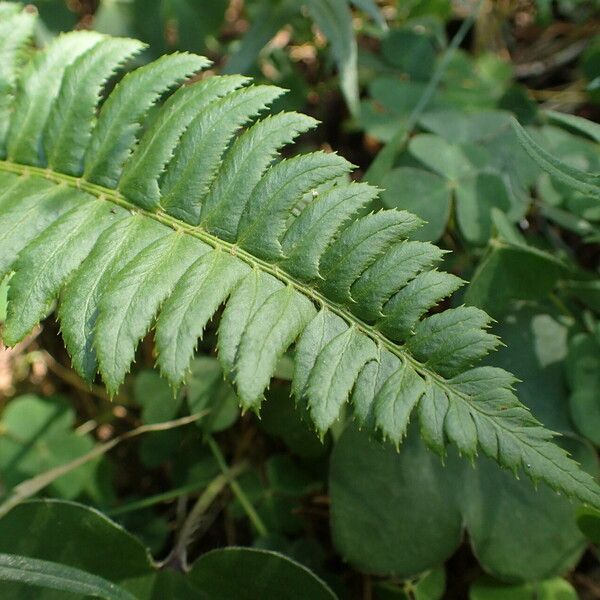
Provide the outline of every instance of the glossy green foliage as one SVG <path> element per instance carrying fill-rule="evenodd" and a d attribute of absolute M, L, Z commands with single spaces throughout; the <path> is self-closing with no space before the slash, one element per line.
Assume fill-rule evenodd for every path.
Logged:
<path fill-rule="evenodd" d="M 336 549 L 357 568 L 382 576 L 411 577 L 443 563 L 456 551 L 467 533 L 472 550 L 485 571 L 502 581 L 523 582 L 536 581 L 562 574 L 577 563 L 585 548 L 585 541 L 575 522 L 573 504 L 545 489 L 534 490 L 527 482 L 516 480 L 486 459 L 479 459 L 476 470 L 452 453 L 443 465 L 418 439 L 416 428 L 411 428 L 409 436 L 398 452 L 371 439 L 365 433 L 350 429 L 341 436 L 332 454 L 330 478 L 332 532 Z M 571 442 L 570 449 L 592 470 L 596 469 L 594 452 L 582 442 Z M 514 538 L 515 529 L 523 534 L 517 544 Z"/>
<path fill-rule="evenodd" d="M 230 547 L 207 552 L 192 564 L 188 574 L 169 569 L 159 569 L 139 540 L 96 510 L 77 503 L 51 500 L 39 500 L 24 503 L 0 520 L 0 588 L 4 598 L 35 598 L 39 600 L 61 600 L 66 597 L 81 598 L 93 597 L 108 600 L 161 600 L 167 598 L 182 600 L 202 598 L 213 600 L 253 599 L 268 597 L 296 599 L 333 600 L 337 597 L 325 582 L 303 565 L 279 553 L 253 548 Z M 37 524 L 29 536 L 21 535 L 33 523 Z"/>
<path fill-rule="evenodd" d="M 111 600 L 135 600 L 134 596 L 109 581 L 75 568 L 49 561 L 45 561 L 16 555 L 0 554 L 0 580 L 4 582 L 14 582 L 26 589 L 30 587 L 49 589 Z"/>
<path fill-rule="evenodd" d="M 188 576 L 192 584 L 212 598 L 220 598 L 248 600 L 267 597 L 284 597 L 293 600 L 302 600 L 307 597 L 316 600 L 333 600 L 337 597 L 325 583 L 303 566 L 277 553 L 256 549 L 231 547 L 206 553 L 194 564 Z M 233 578 L 229 575 L 234 572 L 238 575 Z"/>
<path fill-rule="evenodd" d="M 282 90 L 233 75 L 205 78 L 168 93 L 187 76 L 209 62 L 186 54 L 171 55 L 129 74 L 99 103 L 103 83 L 142 45 L 133 41 L 80 32 L 61 36 L 23 66 L 11 57 L 19 84 L 1 95 L 10 106 L 6 160 L 0 161 L 0 244 L 7 244 L 1 272 L 15 271 L 10 283 L 4 341 L 12 346 L 21 340 L 58 305 L 61 328 L 76 371 L 90 381 L 98 370 L 111 394 L 115 394 L 134 360 L 138 342 L 154 327 L 159 369 L 175 388 L 184 383 L 198 338 L 219 307 L 225 305 L 219 328 L 218 357 L 244 408 L 258 411 L 280 357 L 296 343 L 293 389 L 298 402 L 304 404 L 321 436 L 336 422 L 349 403 L 358 419 L 399 445 L 412 413 L 417 413 L 425 441 L 441 454 L 449 442 L 470 458 L 480 450 L 506 467 L 594 505 L 600 505 L 600 493 L 594 480 L 576 465 L 512 393 L 513 376 L 498 368 L 476 366 L 499 342 L 487 329 L 490 317 L 475 307 L 458 307 L 428 316 L 428 311 L 460 286 L 460 279 L 434 270 L 443 253 L 430 243 L 407 240 L 422 222 L 409 212 L 394 209 L 364 214 L 378 191 L 367 185 L 344 181 L 352 166 L 337 154 L 317 152 L 277 161 L 278 150 L 315 124 L 309 117 L 285 113 L 257 120 Z M 435 169 L 461 178 L 465 166 L 450 157 Z M 149 108 L 162 96 L 169 95 L 147 122 Z M 16 12 L 1 21 L 20 18 Z"/>
<path fill-rule="evenodd" d="M 21 556 L 40 561 L 51 561 L 109 581 L 133 597 L 148 597 L 153 582 L 147 578 L 152 575 L 152 561 L 147 551 L 138 540 L 96 510 L 75 503 L 52 500 L 41 500 L 22 504 L 0 521 L 0 552 Z M 8 597 L 26 597 L 27 581 L 23 579 L 3 585 L 2 592 Z M 65 597 L 65 591 L 29 590 L 33 597 L 47 600 Z M 36 524 L 36 534 L 31 536 L 23 536 L 20 532 L 26 522 Z M 65 543 L 66 538 L 73 543 Z"/>

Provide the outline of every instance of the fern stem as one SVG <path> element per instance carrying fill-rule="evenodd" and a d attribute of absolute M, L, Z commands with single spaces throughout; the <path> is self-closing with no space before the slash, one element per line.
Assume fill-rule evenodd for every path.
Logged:
<path fill-rule="evenodd" d="M 262 537 L 268 536 L 268 529 L 254 507 L 237 481 L 233 480 L 229 482 L 231 490 L 234 494 L 259 535 Z M 229 468 L 219 446 L 211 435 L 207 434 L 206 440 L 223 474 L 229 473 Z"/>
<path fill-rule="evenodd" d="M 81 190 L 101 200 L 109 201 L 128 210 L 133 214 L 141 214 L 158 222 L 176 231 L 182 232 L 197 238 L 214 248 L 226 251 L 240 259 L 253 268 L 257 268 L 273 276 L 286 285 L 290 285 L 321 307 L 326 308 L 369 337 L 377 344 L 387 349 L 403 361 L 407 361 L 424 377 L 435 379 L 440 385 L 444 385 L 444 379 L 403 350 L 401 346 L 390 341 L 379 331 L 363 321 L 344 307 L 333 302 L 321 293 L 291 276 L 275 265 L 258 258 L 234 244 L 218 238 L 200 227 L 187 224 L 161 211 L 154 212 L 143 209 L 129 201 L 116 190 L 105 188 L 82 179 L 47 169 L 0 160 L 0 170 L 26 176 L 39 176 L 54 182 Z"/>
<path fill-rule="evenodd" d="M 221 249 L 240 259 L 253 268 L 258 269 L 271 275 L 286 285 L 291 286 L 311 300 L 320 307 L 324 307 L 341 318 L 350 326 L 355 328 L 373 340 L 379 347 L 383 347 L 403 361 L 407 363 L 426 380 L 433 380 L 441 388 L 455 396 L 461 397 L 465 402 L 470 402 L 468 397 L 449 386 L 445 378 L 415 358 L 401 346 L 387 339 L 380 331 L 365 322 L 344 307 L 334 302 L 310 286 L 296 279 L 275 265 L 260 259 L 236 245 L 213 235 L 199 226 L 190 225 L 160 210 L 155 212 L 144 209 L 132 203 L 117 190 L 106 188 L 89 182 L 84 179 L 68 175 L 49 169 L 14 163 L 6 160 L 0 160 L 0 170 L 24 176 L 36 176 L 86 192 L 100 200 L 109 201 L 127 210 L 132 214 L 140 214 L 152 219 L 174 230 L 194 237 L 216 249 Z M 471 403 L 472 408 L 478 408 Z"/>

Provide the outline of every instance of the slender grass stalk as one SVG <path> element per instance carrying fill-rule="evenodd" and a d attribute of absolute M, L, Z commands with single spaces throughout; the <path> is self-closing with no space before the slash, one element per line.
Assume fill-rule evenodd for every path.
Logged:
<path fill-rule="evenodd" d="M 263 537 L 268 535 L 268 529 L 254 507 L 237 481 L 231 481 L 229 485 L 234 494 L 259 535 Z M 224 474 L 228 472 L 229 468 L 222 453 L 220 448 L 212 436 L 208 435 L 206 440 L 219 466 Z"/>

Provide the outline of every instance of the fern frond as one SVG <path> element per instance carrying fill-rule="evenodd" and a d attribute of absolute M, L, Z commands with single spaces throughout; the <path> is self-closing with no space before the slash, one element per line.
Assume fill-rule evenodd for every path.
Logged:
<path fill-rule="evenodd" d="M 278 151 L 316 123 L 311 118 L 290 112 L 256 119 L 283 90 L 251 84 L 243 76 L 215 76 L 174 88 L 209 62 L 188 54 L 174 54 L 131 72 L 100 102 L 105 82 L 142 44 L 81 31 L 61 36 L 23 66 L 20 49 L 27 44 L 32 23 L 17 10 L 0 10 L 0 30 L 16 33 L 0 42 L 0 55 L 8 58 L 0 67 L 0 148 L 7 148 L 0 163 L 0 276 L 14 271 L 10 284 L 8 314 L 2 337 L 10 345 L 18 342 L 57 305 L 62 334 L 76 370 L 89 381 L 99 372 L 110 392 L 115 393 L 131 365 L 140 339 L 154 326 L 158 366 L 174 387 L 184 382 L 198 338 L 221 305 L 225 305 L 218 330 L 218 355 L 245 408 L 257 411 L 281 355 L 295 346 L 293 392 L 298 402 L 305 402 L 321 435 L 339 418 L 344 405 L 349 403 L 358 421 L 399 444 L 412 414 L 418 414 L 424 439 L 440 454 L 449 442 L 471 457 L 479 448 L 513 471 L 522 471 L 590 504 L 600 505 L 598 485 L 552 443 L 552 437 L 515 398 L 510 374 L 476 364 L 500 342 L 486 330 L 491 319 L 479 309 L 462 307 L 427 316 L 427 311 L 462 285 L 460 278 L 435 270 L 444 253 L 431 244 L 406 240 L 420 222 L 413 214 L 392 210 L 363 214 L 379 191 L 368 184 L 347 182 L 351 165 L 337 154 L 316 152 L 277 161 Z M 150 123 L 147 110 L 162 99 Z"/>

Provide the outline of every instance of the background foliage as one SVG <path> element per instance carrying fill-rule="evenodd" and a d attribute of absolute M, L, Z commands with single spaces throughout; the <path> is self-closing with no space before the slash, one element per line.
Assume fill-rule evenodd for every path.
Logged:
<path fill-rule="evenodd" d="M 443 465 L 412 430 L 398 452 L 340 421 L 322 443 L 289 397 L 291 370 L 289 356 L 281 361 L 260 417 L 239 414 L 238 401 L 212 353 L 217 328 L 211 327 L 197 351 L 188 383 L 175 397 L 153 368 L 152 339 L 142 342 L 133 372 L 113 402 L 99 386 L 88 387 L 72 372 L 52 317 L 21 345 L 0 354 L 0 494 L 0 587 L 4 597 L 66 598 L 65 591 L 25 588 L 18 578 L 26 570 L 43 586 L 56 581 L 76 596 L 159 598 L 442 598 L 594 598 L 599 594 L 598 515 L 527 481 L 518 481 L 485 458 L 476 459 L 474 468 L 451 452 Z M 586 469 L 596 475 L 600 425 L 600 279 L 598 275 L 600 205 L 593 189 L 574 186 L 563 173 L 599 173 L 598 129 L 566 115 L 598 120 L 600 45 L 597 2 L 568 0 L 559 2 L 409 0 L 404 2 L 264 0 L 114 0 L 69 2 L 33 1 L 43 20 L 35 35 L 40 44 L 74 27 L 139 38 L 150 44 L 141 62 L 180 48 L 211 57 L 215 73 L 245 73 L 290 89 L 275 108 L 301 110 L 323 121 L 317 130 L 300 138 L 306 149 L 333 148 L 359 166 L 358 176 L 382 187 L 382 206 L 410 209 L 428 222 L 415 238 L 436 241 L 447 250 L 444 268 L 472 283 L 455 302 L 482 307 L 497 319 L 492 331 L 507 344 L 488 361 L 519 376 L 518 396 L 546 426 L 564 435 L 563 444 Z M 548 172 L 525 150 L 510 123 L 516 116 L 535 143 L 560 163 Z"/>

